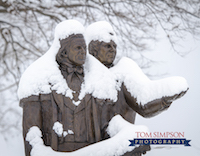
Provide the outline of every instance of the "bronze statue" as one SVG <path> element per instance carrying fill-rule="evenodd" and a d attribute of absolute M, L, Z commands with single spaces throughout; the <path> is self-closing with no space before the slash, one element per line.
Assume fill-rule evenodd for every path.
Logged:
<path fill-rule="evenodd" d="M 143 105 L 137 102 L 137 99 L 131 95 L 132 94 L 128 91 L 126 86 L 122 83 L 121 89 L 122 90 L 118 92 L 118 98 L 117 103 L 116 101 L 114 105 L 107 105 L 108 109 L 106 113 L 110 112 L 107 116 L 111 117 L 106 119 L 105 120 L 109 121 L 114 115 L 115 114 L 119 114 L 123 116 L 126 120 L 134 124 L 135 120 L 136 112 L 142 116 L 146 118 L 152 117 L 168 109 L 173 101 L 183 96 L 187 91 L 183 91 L 173 96 L 163 97 L 159 99 L 156 99 Z M 88 43 L 88 49 L 90 54 L 92 55 L 108 68 L 114 67 L 113 63 L 116 55 L 116 48 L 117 46 L 114 40 L 114 33 L 110 24 L 104 21 L 100 21 L 92 24 L 86 29 L 86 38 L 89 38 Z M 134 150 L 134 151 L 124 154 L 127 155 L 140 155 L 143 153 L 143 155 L 146 151 L 150 150 L 149 147 L 145 146 L 140 146 L 139 148 Z M 94 27 L 99 28 L 99 32 L 97 29 L 95 31 L 99 33 L 97 34 L 96 34 L 100 40 L 96 40 L 91 37 L 92 33 L 91 32 Z M 106 43 L 101 35 L 105 35 L 105 33 L 100 31 L 103 30 L 103 32 L 106 26 L 110 29 L 106 35 L 109 36 L 110 34 L 110 40 L 108 40 L 109 37 L 105 38 Z"/>
<path fill-rule="evenodd" d="M 133 97 L 131 95 L 124 84 L 123 83 L 121 87 L 122 89 L 122 93 L 119 93 L 119 100 L 122 96 L 124 99 L 123 98 L 124 102 L 120 101 L 122 104 L 123 102 L 128 104 L 127 106 L 131 107 L 132 109 L 144 117 L 150 117 L 154 116 L 158 114 L 169 107 L 173 101 L 183 96 L 186 92 L 184 91 L 179 94 L 169 97 L 164 97 L 160 99 L 155 99 L 155 100 L 144 105 L 144 106 L 137 103 L 137 100 Z M 111 40 L 107 42 L 95 40 L 91 40 L 93 41 L 90 41 L 88 47 L 89 53 L 99 60 L 99 61 L 107 67 L 109 68 L 114 66 L 113 63 L 114 60 L 116 55 L 116 47 L 117 47 L 116 43 L 112 40 Z M 102 22 L 97 22 L 90 25 L 96 25 L 96 26 Z M 113 32 L 109 32 L 110 36 L 114 36 Z M 127 121 L 132 121 L 133 124 L 134 122 L 133 118 L 131 119 Z M 86 39 L 87 37 L 87 32 L 86 34 Z M 122 95 L 120 98 L 120 94 L 122 94 Z M 85 31 L 89 31 L 91 30 L 87 30 Z M 98 33 L 101 34 L 101 33 L 102 32 Z"/>
<path fill-rule="evenodd" d="M 91 95 L 86 95 L 83 99 L 79 100 L 78 98 L 80 91 L 84 75 L 83 72 L 83 65 L 85 61 L 86 53 L 86 46 L 85 41 L 83 35 L 79 33 L 80 34 L 71 34 L 66 38 L 60 40 L 60 47 L 57 53 L 55 58 L 60 70 L 70 89 L 72 90 L 73 98 L 67 97 L 63 94 L 59 94 L 54 90 L 47 94 L 41 93 L 38 95 L 32 95 L 21 99 L 20 103 L 23 107 L 23 134 L 25 139 L 28 131 L 32 126 L 38 126 L 42 132 L 44 143 L 46 146 L 50 146 L 56 151 L 64 152 L 68 152 L 73 151 L 88 145 L 102 140 L 103 132 L 101 131 L 102 127 L 100 123 L 98 110 L 100 106 L 96 105 L 95 100 Z M 53 127 L 56 122 L 62 123 L 64 131 L 72 131 L 66 135 L 58 136 L 53 129 Z M 31 147 L 29 143 L 25 140 L 25 148 L 26 156 L 30 156 Z M 80 102 L 77 106 L 73 103 Z M 65 29 L 67 29 L 67 25 L 65 25 Z M 66 24 L 70 24 L 69 22 Z"/>
<path fill-rule="evenodd" d="M 59 24 L 55 34 L 53 45 L 43 58 L 48 58 L 48 60 L 40 59 L 27 70 L 25 76 L 21 78 L 29 81 L 20 84 L 19 90 L 25 90 L 21 96 L 20 94 L 20 104 L 23 108 L 23 132 L 26 156 L 30 156 L 31 146 L 25 139 L 29 129 L 34 126 L 39 127 L 42 132 L 42 137 L 46 146 L 50 146 L 53 150 L 63 152 L 71 152 L 97 142 L 107 139 L 109 137 L 106 131 L 109 121 L 117 114 L 121 115 L 129 122 L 134 123 L 135 119 L 135 111 L 145 117 L 151 117 L 161 112 L 169 107 L 172 101 L 182 96 L 186 92 L 182 92 L 178 95 L 171 97 L 164 97 L 150 102 L 143 106 L 137 103 L 136 99 L 130 95 L 126 88 L 126 86 L 122 84 L 121 89 L 118 93 L 118 98 L 116 103 L 109 99 L 100 99 L 89 94 L 86 94 L 81 100 L 79 97 L 82 85 L 84 82 L 84 71 L 83 64 L 85 63 L 86 55 L 86 44 L 83 36 L 84 30 L 83 26 L 75 21 L 67 20 Z M 113 62 L 116 54 L 116 45 L 114 41 L 105 42 L 96 40 L 89 44 L 90 53 L 92 54 L 106 66 L 109 68 L 113 66 Z M 141 146 L 127 155 L 139 154 L 144 153 L 149 149 Z M 65 133 L 59 134 L 55 131 L 55 123 L 59 122 L 61 124 Z M 39 83 L 34 84 L 34 76 L 38 76 L 40 81 Z M 40 72 L 41 75 L 37 74 L 38 71 L 43 64 L 44 68 Z M 38 70 L 33 69 L 36 66 Z M 30 91 L 28 89 L 30 88 L 34 88 Z M 48 76 L 42 77 L 43 74 Z M 31 78 L 29 79 L 25 79 L 24 77 Z M 32 74 L 28 72 L 29 71 L 33 72 Z M 71 21 L 73 24 L 71 27 Z"/>
<path fill-rule="evenodd" d="M 53 45 L 47 53 L 43 57 L 51 60 L 40 59 L 34 63 L 29 68 L 30 74 L 26 71 L 22 80 L 26 77 L 31 78 L 26 80 L 24 87 L 22 82 L 20 82 L 19 92 L 25 91 L 26 96 L 21 96 L 20 104 L 23 108 L 23 132 L 26 156 L 30 155 L 31 147 L 28 141 L 26 141 L 26 135 L 31 127 L 36 126 L 42 131 L 42 138 L 46 146 L 50 146 L 53 150 L 61 152 L 71 152 L 102 140 L 109 138 L 106 130 L 109 120 L 119 111 L 118 106 L 111 112 L 109 112 L 111 107 L 106 105 L 102 105 L 102 100 L 104 103 L 104 100 L 95 98 L 90 94 L 85 95 L 83 99 L 79 99 L 79 95 L 84 78 L 83 65 L 86 58 L 86 44 L 82 33 L 77 33 L 69 30 L 74 28 L 69 26 L 70 22 L 61 22 L 61 26 L 55 30 L 58 31 L 55 37 Z M 55 129 L 55 124 L 57 123 L 61 124 L 65 133 L 58 134 Z M 44 65 L 44 68 L 40 74 L 46 74 L 42 72 L 47 72 L 45 79 L 39 75 L 35 75 L 40 69 L 38 65 Z M 60 32 L 59 28 L 63 28 L 70 31 L 69 32 L 64 38 L 62 34 L 66 31 L 61 32 L 61 37 L 56 37 Z M 40 83 L 37 83 L 32 86 L 33 77 L 30 77 L 31 74 L 39 77 Z M 60 82 L 57 80 L 59 73 L 65 82 L 60 85 Z M 32 94 L 27 93 L 29 87 L 33 87 Z M 55 88 L 62 88 L 66 83 L 68 87 L 60 90 Z M 38 71 L 32 67 L 38 66 Z M 56 73 L 51 73 L 51 70 L 55 70 Z M 67 94 L 71 90 L 72 95 Z M 36 84 L 40 86 L 35 88 L 34 88 Z"/>

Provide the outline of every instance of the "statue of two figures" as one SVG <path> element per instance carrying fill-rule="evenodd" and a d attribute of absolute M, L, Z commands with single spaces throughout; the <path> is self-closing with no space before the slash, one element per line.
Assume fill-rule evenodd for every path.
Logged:
<path fill-rule="evenodd" d="M 117 47 L 117 39 L 112 27 L 108 22 L 102 21 L 93 23 L 85 29 L 81 23 L 75 20 L 67 20 L 58 24 L 55 30 L 54 41 L 51 47 L 44 55 L 29 66 L 22 76 L 20 81 L 18 93 L 20 100 L 20 106 L 23 107 L 23 132 L 26 156 L 41 156 L 50 155 L 54 156 L 79 155 L 131 155 L 136 156 L 141 155 L 150 150 L 150 146 L 143 145 L 136 147 L 129 147 L 129 140 L 135 138 L 137 131 L 148 132 L 147 127 L 134 125 L 136 112 L 144 117 L 152 117 L 168 109 L 173 101 L 181 97 L 187 92 L 188 88 L 186 80 L 181 77 L 172 77 L 156 81 L 152 81 L 148 79 L 134 61 L 128 58 L 124 57 L 114 63 Z"/>

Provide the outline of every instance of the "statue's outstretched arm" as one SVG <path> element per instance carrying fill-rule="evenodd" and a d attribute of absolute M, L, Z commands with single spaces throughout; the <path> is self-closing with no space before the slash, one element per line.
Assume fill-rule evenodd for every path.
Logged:
<path fill-rule="evenodd" d="M 159 99 L 156 99 L 143 105 L 142 104 L 138 104 L 136 98 L 132 97 L 130 93 L 125 86 L 126 85 L 122 85 L 122 87 L 127 104 L 135 111 L 142 116 L 147 118 L 152 117 L 160 113 L 165 110 L 167 110 L 173 101 L 183 96 L 187 91 L 188 90 L 180 92 L 182 93 L 176 94 L 172 96 L 163 97 Z"/>

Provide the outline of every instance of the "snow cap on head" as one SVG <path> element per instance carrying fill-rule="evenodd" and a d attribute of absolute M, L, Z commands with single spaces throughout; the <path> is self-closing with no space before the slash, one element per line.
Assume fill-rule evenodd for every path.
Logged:
<path fill-rule="evenodd" d="M 97 22 L 96 22 L 88 26 L 85 33 L 85 37 L 87 45 L 93 40 L 95 41 L 97 40 L 101 42 L 102 41 L 106 42 L 110 42 L 112 39 L 116 44 L 117 42 L 117 38 L 115 33 L 112 27 L 108 22 L 104 21 L 99 21 Z"/>
<path fill-rule="evenodd" d="M 55 35 L 54 35 L 56 40 L 60 40 L 59 39 L 61 40 L 66 38 L 73 34 L 83 34 L 84 32 L 84 27 L 81 23 L 76 20 L 66 20 L 61 22 L 56 26 L 55 31 Z"/>

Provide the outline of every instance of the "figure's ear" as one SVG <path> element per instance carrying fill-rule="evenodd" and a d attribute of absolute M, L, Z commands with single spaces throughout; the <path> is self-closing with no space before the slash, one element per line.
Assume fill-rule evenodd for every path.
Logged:
<path fill-rule="evenodd" d="M 89 53 L 95 57 L 96 59 L 98 55 L 98 48 L 99 50 L 98 46 L 97 41 L 91 41 L 88 46 Z"/>
<path fill-rule="evenodd" d="M 95 57 L 96 59 L 98 56 L 98 51 L 97 50 L 93 48 L 89 53 Z"/>
<path fill-rule="evenodd" d="M 68 36 L 68 38 L 61 40 L 60 41 L 60 46 L 61 46 L 59 50 L 60 55 L 63 57 L 68 57 L 68 52 L 66 47 L 69 47 L 70 41 L 69 43 L 70 39 Z"/>

